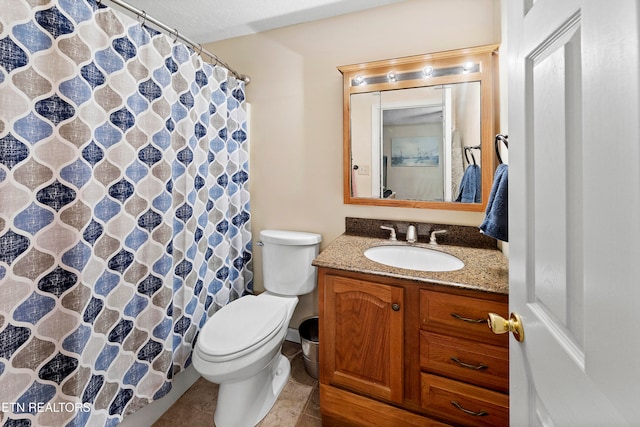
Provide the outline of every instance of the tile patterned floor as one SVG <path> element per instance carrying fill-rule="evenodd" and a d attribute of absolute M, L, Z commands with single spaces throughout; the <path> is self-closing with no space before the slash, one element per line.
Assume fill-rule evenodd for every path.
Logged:
<path fill-rule="evenodd" d="M 259 423 L 257 427 L 321 427 L 321 422 L 318 381 L 307 374 L 305 368 L 300 344 L 285 341 L 283 348 L 283 354 L 288 357 L 291 362 L 291 375 L 289 380 L 269 414 Z M 152 427 L 214 427 L 213 417 L 217 398 L 218 386 L 204 379 L 200 378 Z"/>

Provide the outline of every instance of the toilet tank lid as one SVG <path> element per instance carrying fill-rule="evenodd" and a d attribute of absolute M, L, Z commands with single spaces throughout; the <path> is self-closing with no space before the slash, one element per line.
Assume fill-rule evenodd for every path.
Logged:
<path fill-rule="evenodd" d="M 284 245 L 308 245 L 320 243 L 322 239 L 321 235 L 316 233 L 282 230 L 262 230 L 260 233 L 260 238 L 262 242 L 274 243 Z"/>

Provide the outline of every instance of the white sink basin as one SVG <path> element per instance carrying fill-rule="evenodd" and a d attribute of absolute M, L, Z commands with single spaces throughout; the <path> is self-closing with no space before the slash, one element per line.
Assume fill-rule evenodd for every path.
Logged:
<path fill-rule="evenodd" d="M 464 267 L 464 263 L 458 258 L 452 255 L 442 252 L 422 247 L 394 245 L 372 247 L 364 251 L 364 256 L 371 260 L 388 266 L 420 271 L 432 271 L 437 272 L 458 270 Z"/>

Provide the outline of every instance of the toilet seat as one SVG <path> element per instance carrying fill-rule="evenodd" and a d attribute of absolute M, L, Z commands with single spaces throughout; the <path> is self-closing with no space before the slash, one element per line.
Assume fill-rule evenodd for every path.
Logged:
<path fill-rule="evenodd" d="M 287 317 L 286 306 L 280 300 L 269 298 L 260 298 L 250 295 L 241 298 L 225 306 L 217 312 L 206 322 L 199 335 L 196 350 L 203 359 L 214 362 L 220 362 L 237 358 L 252 351 L 276 335 L 281 328 Z"/>

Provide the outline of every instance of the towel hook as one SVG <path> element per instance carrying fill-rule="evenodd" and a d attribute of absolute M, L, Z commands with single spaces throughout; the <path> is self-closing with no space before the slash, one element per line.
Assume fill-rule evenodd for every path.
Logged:
<path fill-rule="evenodd" d="M 508 135 L 497 134 L 495 138 L 495 148 L 497 157 L 500 164 L 504 163 L 503 162 L 502 159 L 500 155 L 500 149 L 499 151 L 500 142 L 503 142 L 504 144 L 507 148 L 508 150 Z"/>
<path fill-rule="evenodd" d="M 473 153 L 474 152 L 470 152 L 472 148 L 470 147 L 465 147 L 464 149 L 464 153 L 467 164 L 471 164 L 471 162 L 468 157 L 470 153 L 472 159 L 473 165 L 477 165 L 475 157 Z"/>
<path fill-rule="evenodd" d="M 479 145 L 477 146 L 465 146 L 464 149 L 464 153 L 467 163 L 468 164 L 472 164 L 470 163 L 467 152 L 471 155 L 472 161 L 474 165 L 477 165 L 477 163 L 474 155 L 472 150 L 476 149 L 481 150 L 481 146 Z"/>

